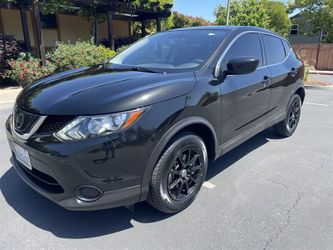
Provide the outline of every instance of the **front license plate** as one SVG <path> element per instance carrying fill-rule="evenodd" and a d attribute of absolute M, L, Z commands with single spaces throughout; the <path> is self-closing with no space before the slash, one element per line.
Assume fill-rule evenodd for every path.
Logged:
<path fill-rule="evenodd" d="M 24 149 L 24 148 L 13 142 L 13 146 L 15 155 L 17 160 L 30 170 L 32 170 L 32 167 L 28 151 Z"/>

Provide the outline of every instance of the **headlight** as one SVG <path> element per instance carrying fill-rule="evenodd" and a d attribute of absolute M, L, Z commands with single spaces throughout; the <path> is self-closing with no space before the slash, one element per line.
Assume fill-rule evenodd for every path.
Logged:
<path fill-rule="evenodd" d="M 143 113 L 147 109 L 143 108 L 130 111 L 113 114 L 93 116 L 81 116 L 75 119 L 55 134 L 56 137 L 62 140 L 67 141 L 80 140 L 94 137 L 98 136 L 107 135 L 111 133 L 122 129 L 127 128 L 133 124 Z"/>

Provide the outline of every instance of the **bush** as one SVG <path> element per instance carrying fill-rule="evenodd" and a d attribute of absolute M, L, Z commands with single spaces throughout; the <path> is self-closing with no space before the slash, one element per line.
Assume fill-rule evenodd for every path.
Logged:
<path fill-rule="evenodd" d="M 117 52 L 118 55 L 120 53 L 129 47 L 131 46 L 129 45 L 123 45 L 122 47 L 118 48 L 116 52 Z"/>
<path fill-rule="evenodd" d="M 63 71 L 85 66 L 89 66 L 105 62 L 107 60 L 115 55 L 115 52 L 102 46 L 103 45 L 97 46 L 94 45 L 90 42 L 76 42 L 75 44 L 65 43 L 57 43 L 55 50 L 47 55 L 48 59 L 54 64 L 56 65 L 56 71 Z"/>
<path fill-rule="evenodd" d="M 22 86 L 24 86 L 54 72 L 55 66 L 48 61 L 46 66 L 40 66 L 40 61 L 29 54 L 24 53 L 20 53 L 19 58 L 15 60 L 13 59 L 7 61 L 10 67 L 10 69 L 5 72 L 5 76 L 17 82 Z"/>
<path fill-rule="evenodd" d="M 21 48 L 18 42 L 13 36 L 5 35 L 0 34 L 0 79 L 5 77 L 5 71 L 9 69 L 10 65 L 6 61 L 10 59 L 14 59 L 18 58 Z"/>

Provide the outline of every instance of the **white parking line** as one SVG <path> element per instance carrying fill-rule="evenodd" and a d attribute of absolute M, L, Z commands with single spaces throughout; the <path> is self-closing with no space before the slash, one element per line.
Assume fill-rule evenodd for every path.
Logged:
<path fill-rule="evenodd" d="M 329 105 L 325 104 L 318 103 L 308 102 L 304 102 L 304 104 L 313 105 L 320 106 L 329 107 Z"/>
<path fill-rule="evenodd" d="M 203 186 L 209 189 L 212 189 L 216 187 L 217 186 L 212 183 L 208 181 L 207 181 L 203 183 Z"/>
<path fill-rule="evenodd" d="M 0 102 L 0 105 L 5 104 L 10 104 L 16 102 L 14 101 L 2 101 L 4 102 Z"/>

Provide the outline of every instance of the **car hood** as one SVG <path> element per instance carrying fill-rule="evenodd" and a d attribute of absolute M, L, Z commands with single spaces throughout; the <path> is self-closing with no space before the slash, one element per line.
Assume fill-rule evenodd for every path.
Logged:
<path fill-rule="evenodd" d="M 86 115 L 112 113 L 134 109 L 141 107 L 147 106 L 189 93 L 195 84 L 195 77 L 193 73 L 158 73 L 142 72 L 127 70 L 112 69 L 112 67 L 96 66 L 94 67 L 77 69 L 52 75 L 36 82 L 23 89 L 16 100 L 16 105 L 29 112 L 42 115 Z"/>

